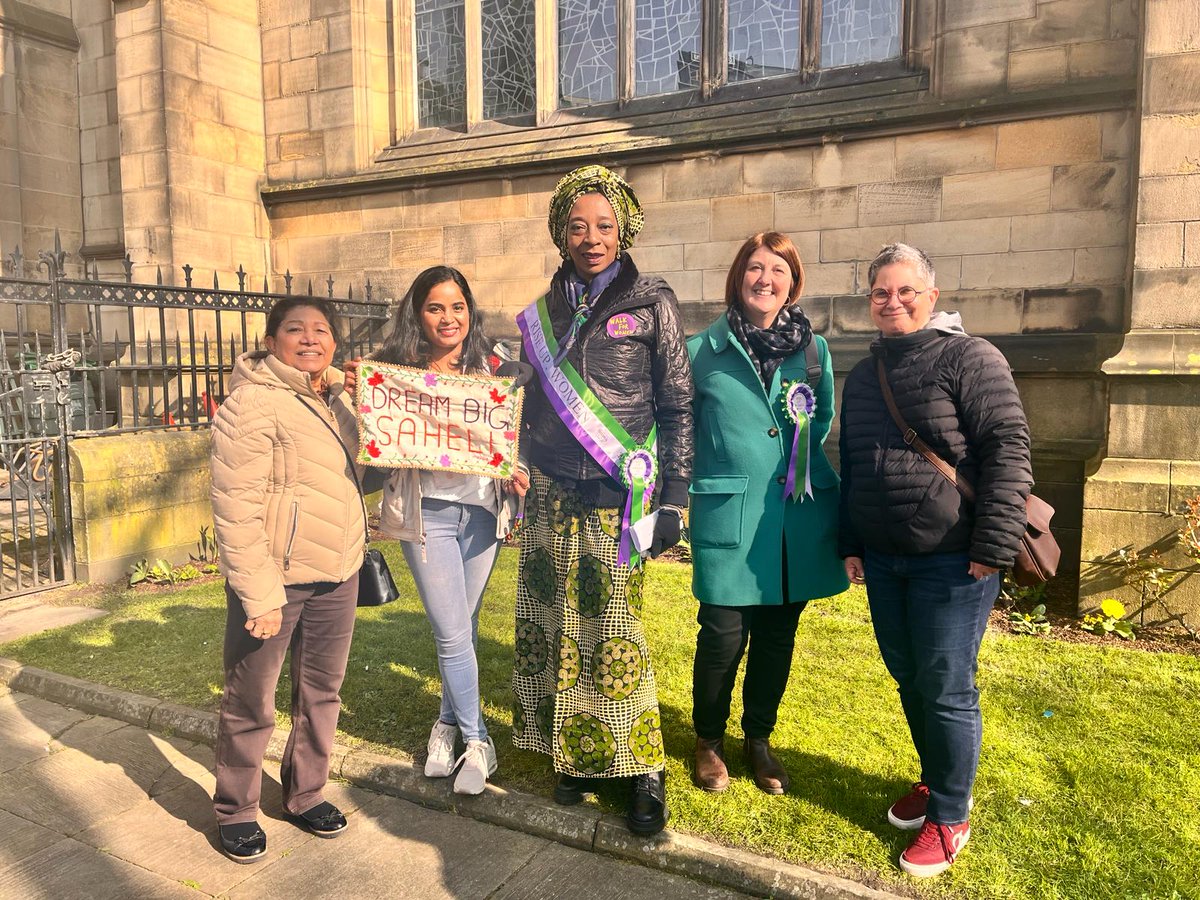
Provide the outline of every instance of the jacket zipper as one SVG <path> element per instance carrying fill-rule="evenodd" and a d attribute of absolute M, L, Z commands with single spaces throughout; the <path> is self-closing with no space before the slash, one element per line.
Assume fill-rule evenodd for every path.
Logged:
<path fill-rule="evenodd" d="M 298 529 L 299 500 L 292 500 L 292 518 L 291 527 L 288 540 L 286 545 L 283 563 L 283 568 L 285 572 L 290 570 L 290 558 Z"/>

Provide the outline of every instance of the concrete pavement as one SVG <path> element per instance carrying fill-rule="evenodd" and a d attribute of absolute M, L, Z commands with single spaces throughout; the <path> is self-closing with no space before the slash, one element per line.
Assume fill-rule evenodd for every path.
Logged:
<path fill-rule="evenodd" d="M 213 788 L 212 749 L 203 743 L 155 734 L 140 726 L 78 710 L 23 693 L 0 688 L 0 898 L 16 900 L 103 900 L 107 898 L 293 898 L 335 895 L 389 898 L 573 898 L 583 895 L 653 900 L 732 900 L 745 895 L 476 820 L 427 809 L 406 800 L 335 782 L 327 794 L 352 820 L 347 834 L 335 840 L 319 840 L 282 819 L 277 767 L 268 763 L 261 822 L 268 836 L 268 860 L 252 865 L 237 865 L 218 852 L 210 799 Z"/>

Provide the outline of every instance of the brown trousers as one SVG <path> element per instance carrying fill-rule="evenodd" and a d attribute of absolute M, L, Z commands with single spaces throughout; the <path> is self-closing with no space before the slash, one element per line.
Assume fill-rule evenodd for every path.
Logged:
<path fill-rule="evenodd" d="M 240 600 L 226 583 L 227 617 L 224 647 L 225 684 L 217 732 L 214 807 L 219 825 L 255 821 L 260 801 L 263 759 L 275 725 L 275 691 L 286 652 L 291 650 L 292 730 L 282 758 L 281 775 L 284 810 L 297 815 L 322 802 L 340 707 L 339 692 L 346 670 L 355 617 L 358 574 L 341 584 L 325 583 L 287 586 L 281 631 L 265 641 L 252 637 L 244 627 L 247 620 Z"/>

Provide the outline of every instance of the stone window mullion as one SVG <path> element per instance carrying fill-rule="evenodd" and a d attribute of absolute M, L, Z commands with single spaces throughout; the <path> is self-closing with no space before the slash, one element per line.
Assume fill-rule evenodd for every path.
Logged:
<path fill-rule="evenodd" d="M 416 67 L 415 0 L 393 0 L 393 28 L 392 32 L 393 54 L 394 108 L 396 139 L 402 141 L 407 138 L 417 129 L 419 112 Z"/>
<path fill-rule="evenodd" d="M 535 53 L 536 77 L 536 125 L 543 125 L 559 108 L 559 92 L 558 13 L 557 0 L 536 0 L 535 17 L 536 48 Z"/>
<path fill-rule="evenodd" d="M 466 101 L 466 125 L 468 130 L 483 121 L 483 58 L 482 35 L 482 7 L 481 0 L 464 0 L 465 14 Z"/>

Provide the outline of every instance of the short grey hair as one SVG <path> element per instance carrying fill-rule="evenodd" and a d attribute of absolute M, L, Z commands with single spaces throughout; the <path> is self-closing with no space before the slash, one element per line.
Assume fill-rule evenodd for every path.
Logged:
<path fill-rule="evenodd" d="M 929 287 L 935 287 L 935 270 L 931 259 L 924 251 L 904 243 L 896 242 L 883 247 L 870 265 L 868 273 L 868 285 L 873 287 L 879 270 L 886 266 L 898 263 L 906 263 L 912 265 Z"/>

